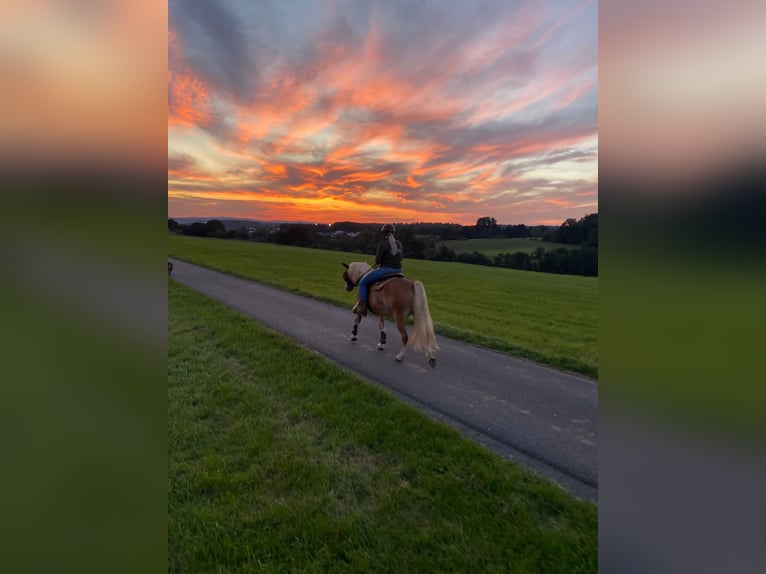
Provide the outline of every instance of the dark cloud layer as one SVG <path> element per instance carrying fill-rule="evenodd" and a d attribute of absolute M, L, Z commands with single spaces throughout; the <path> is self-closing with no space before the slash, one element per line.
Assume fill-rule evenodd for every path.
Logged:
<path fill-rule="evenodd" d="M 176 53 L 169 58 L 171 83 L 170 148 L 183 148 L 187 154 L 205 154 L 198 136 L 191 143 L 189 127 L 201 130 L 217 153 L 205 163 L 225 170 L 250 164 L 260 166 L 249 182 L 236 178 L 221 182 L 221 188 L 239 185 L 242 190 L 266 182 L 272 187 L 260 189 L 262 196 L 277 189 L 294 194 L 298 189 L 307 199 L 335 195 L 383 201 L 385 194 L 421 201 L 422 209 L 451 203 L 432 199 L 450 193 L 472 194 L 474 206 L 496 207 L 497 190 L 506 186 L 510 198 L 519 184 L 506 176 L 553 168 L 556 150 L 589 147 L 592 164 L 590 179 L 595 188 L 596 100 L 595 3 L 486 1 L 478 2 L 241 2 L 170 2 L 170 34 Z M 562 174 L 555 179 L 578 180 L 583 176 Z M 452 212 L 444 215 L 454 218 L 474 216 Z"/>

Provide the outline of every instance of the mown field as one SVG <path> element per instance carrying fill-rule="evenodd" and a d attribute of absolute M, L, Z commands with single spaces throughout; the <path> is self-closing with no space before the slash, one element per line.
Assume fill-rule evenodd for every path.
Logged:
<path fill-rule="evenodd" d="M 595 572 L 597 568 L 597 507 L 572 498 L 557 487 L 496 456 L 313 353 L 236 312 L 170 281 L 168 304 L 168 536 L 169 572 L 547 572 Z M 262 251 L 247 251 L 253 260 Z"/>
<path fill-rule="evenodd" d="M 445 246 L 457 253 L 467 253 L 478 252 L 490 257 L 506 253 L 525 252 L 531 254 L 538 248 L 542 248 L 546 250 L 552 250 L 562 247 L 568 249 L 578 248 L 569 244 L 549 242 L 544 242 L 540 239 L 528 238 L 480 238 L 478 239 L 452 240 L 441 241 Z"/>
<path fill-rule="evenodd" d="M 428 294 L 430 311 L 439 334 L 477 344 L 563 369 L 578 372 L 594 378 L 598 378 L 597 278 L 559 275 L 488 267 L 458 263 L 406 259 L 403 264 L 405 275 L 423 281 Z M 169 240 L 169 255 L 241 277 L 260 281 L 351 309 L 356 297 L 356 290 L 350 293 L 344 290 L 341 262 L 361 261 L 374 262 L 372 256 L 261 243 L 227 240 L 219 240 L 170 235 Z"/>

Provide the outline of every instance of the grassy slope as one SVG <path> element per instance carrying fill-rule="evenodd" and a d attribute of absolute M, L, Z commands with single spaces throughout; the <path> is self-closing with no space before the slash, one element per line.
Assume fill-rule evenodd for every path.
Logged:
<path fill-rule="evenodd" d="M 422 280 L 428 293 L 430 311 L 439 334 L 475 343 L 564 369 L 579 372 L 595 378 L 598 373 L 597 279 L 493 268 L 466 264 L 405 259 L 404 270 L 408 276 Z M 372 263 L 372 256 L 258 243 L 204 239 L 170 235 L 170 255 L 218 270 L 281 287 L 351 308 L 357 292 L 349 293 L 343 289 L 341 262 L 360 260 Z"/>
<path fill-rule="evenodd" d="M 573 499 L 558 488 L 497 457 L 314 354 L 237 313 L 172 282 L 169 291 L 168 377 L 169 381 L 169 572 L 234 571 L 289 572 L 596 572 L 597 565 L 597 508 Z"/>

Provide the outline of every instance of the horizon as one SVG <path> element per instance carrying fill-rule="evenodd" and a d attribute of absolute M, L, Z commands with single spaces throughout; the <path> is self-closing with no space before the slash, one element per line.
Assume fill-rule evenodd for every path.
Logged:
<path fill-rule="evenodd" d="M 188 217 L 310 221 L 323 224 L 351 220 L 421 222 L 424 216 L 468 226 L 486 215 L 501 221 L 524 221 L 526 225 L 559 225 L 568 218 L 578 219 L 598 210 L 597 4 L 591 0 L 574 4 L 560 0 L 514 2 L 490 0 L 477 4 L 414 5 L 397 1 L 317 3 L 181 2 L 170 0 L 168 30 L 168 210 L 188 212 Z"/>
<path fill-rule="evenodd" d="M 326 225 L 331 226 L 336 223 L 349 223 L 361 225 L 383 225 L 384 221 L 377 221 L 337 220 L 327 223 L 305 220 L 279 219 L 266 219 L 237 216 L 226 216 L 224 215 L 212 217 L 206 216 L 172 216 L 168 215 L 168 220 L 187 220 L 192 219 L 209 221 L 214 219 L 223 220 L 250 221 L 268 223 L 295 223 L 315 225 Z M 406 222 L 398 221 L 390 222 L 396 225 L 458 225 L 466 227 L 476 226 L 476 221 L 472 224 L 462 224 L 453 222 L 435 221 L 422 221 Z M 524 225 L 528 227 L 545 226 L 559 227 L 563 222 L 556 224 L 501 223 L 497 222 L 497 226 L 513 226 Z M 585 214 L 584 218 L 588 215 L 597 214 L 597 212 Z M 575 218 L 579 220 L 583 218 Z"/>

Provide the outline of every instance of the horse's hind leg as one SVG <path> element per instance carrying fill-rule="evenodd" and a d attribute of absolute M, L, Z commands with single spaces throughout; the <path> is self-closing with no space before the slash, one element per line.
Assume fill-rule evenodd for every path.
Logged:
<path fill-rule="evenodd" d="M 379 324 L 380 338 L 379 342 L 376 347 L 378 350 L 382 350 L 385 348 L 386 340 L 386 334 L 384 330 L 385 325 L 385 321 L 382 315 L 379 318 Z"/>
<path fill-rule="evenodd" d="M 352 329 L 352 333 L 350 339 L 353 343 L 357 340 L 358 328 L 362 318 L 361 315 L 357 314 L 355 316 L 354 324 Z"/>
<path fill-rule="evenodd" d="M 401 336 L 401 340 L 402 344 L 400 352 L 396 355 L 395 359 L 400 362 L 403 361 L 404 357 L 406 353 L 408 340 L 408 335 L 406 329 L 406 321 L 404 318 L 397 316 L 396 321 L 397 327 Z"/>

